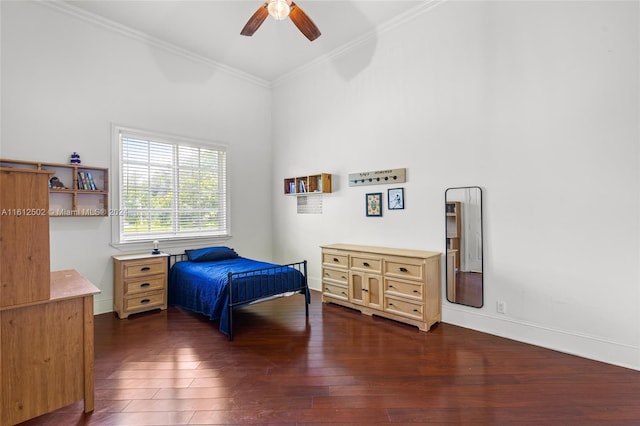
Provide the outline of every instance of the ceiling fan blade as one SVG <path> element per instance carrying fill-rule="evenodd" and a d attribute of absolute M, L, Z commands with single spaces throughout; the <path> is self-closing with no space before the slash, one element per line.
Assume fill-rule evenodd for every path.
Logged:
<path fill-rule="evenodd" d="M 293 2 L 291 2 L 291 10 L 289 16 L 292 21 L 299 30 L 311 41 L 313 41 L 318 38 L 321 34 L 320 30 L 317 27 L 304 11 L 298 6 Z"/>
<path fill-rule="evenodd" d="M 241 35 L 248 36 L 252 36 L 259 28 L 268 16 L 268 12 L 267 8 L 268 4 L 265 2 L 251 17 L 245 25 L 241 31 Z"/>

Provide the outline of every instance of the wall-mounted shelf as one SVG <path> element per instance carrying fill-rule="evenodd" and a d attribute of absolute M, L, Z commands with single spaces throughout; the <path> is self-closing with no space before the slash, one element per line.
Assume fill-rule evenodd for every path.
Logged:
<path fill-rule="evenodd" d="M 306 195 L 312 193 L 332 193 L 331 182 L 331 174 L 323 173 L 319 174 L 284 179 L 284 195 Z"/>
<path fill-rule="evenodd" d="M 108 195 L 109 169 L 78 164 L 64 164 L 0 159 L 0 166 L 10 168 L 17 168 L 54 171 L 55 175 L 64 187 L 49 187 L 49 215 L 55 217 L 108 217 Z"/>

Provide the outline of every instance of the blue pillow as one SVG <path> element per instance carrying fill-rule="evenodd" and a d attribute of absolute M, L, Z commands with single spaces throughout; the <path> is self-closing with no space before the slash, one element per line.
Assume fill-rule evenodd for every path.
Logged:
<path fill-rule="evenodd" d="M 231 248 L 222 246 L 218 246 L 214 247 L 209 247 L 197 249 L 185 250 L 185 252 L 189 260 L 193 262 L 198 262 L 213 261 L 231 259 L 239 257 L 235 250 Z"/>

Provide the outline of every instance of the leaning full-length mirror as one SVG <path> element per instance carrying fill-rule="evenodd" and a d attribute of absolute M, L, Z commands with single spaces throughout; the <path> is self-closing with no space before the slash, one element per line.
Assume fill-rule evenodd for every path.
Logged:
<path fill-rule="evenodd" d="M 483 249 L 482 226 L 482 190 L 478 187 L 459 187 L 446 189 L 445 194 L 446 240 L 446 287 L 447 301 L 478 308 L 483 306 Z"/>

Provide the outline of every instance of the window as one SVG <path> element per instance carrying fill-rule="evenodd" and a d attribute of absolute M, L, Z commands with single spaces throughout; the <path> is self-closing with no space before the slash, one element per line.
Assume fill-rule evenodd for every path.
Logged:
<path fill-rule="evenodd" d="M 118 232 L 114 232 L 114 243 L 124 243 L 160 239 L 228 236 L 228 202 L 226 168 L 227 157 L 226 148 L 184 138 L 172 137 L 116 127 L 117 157 L 119 169 L 117 187 L 118 207 L 112 210 L 118 220 L 113 222 Z"/>

